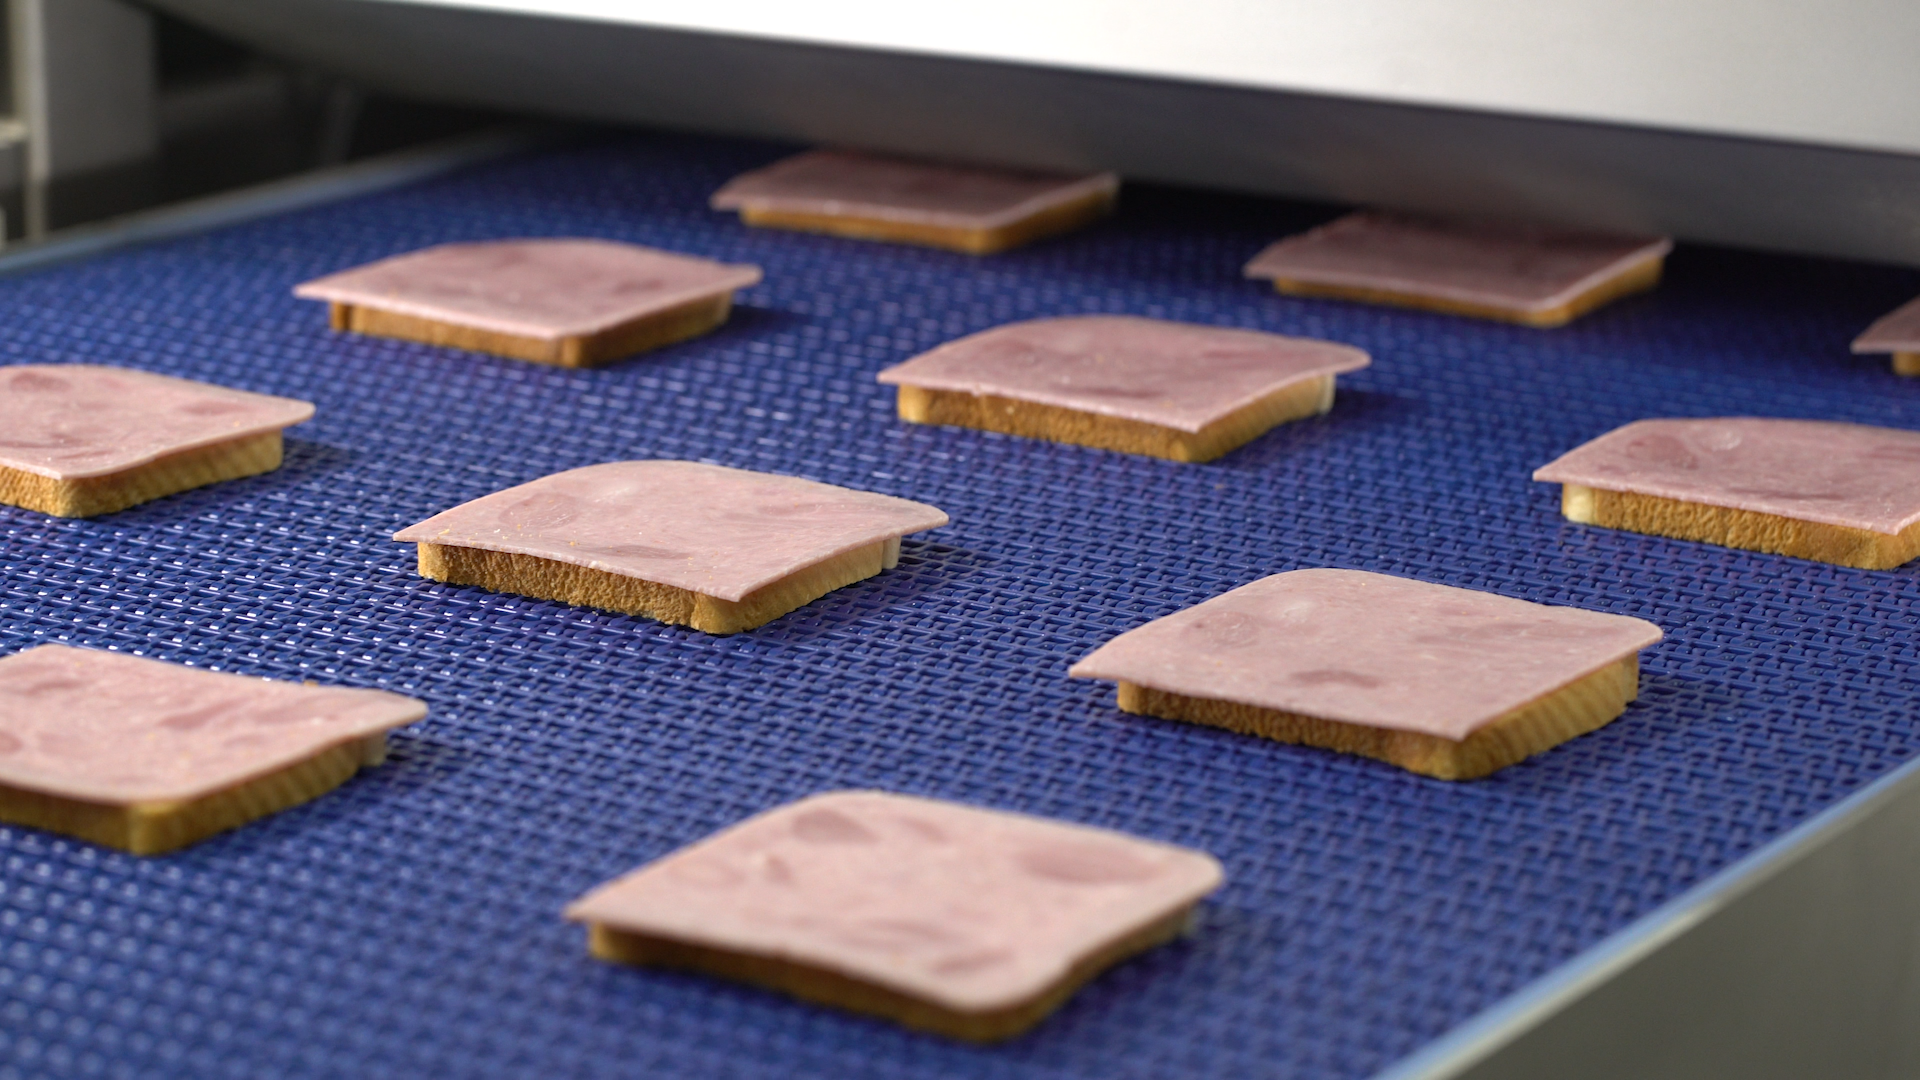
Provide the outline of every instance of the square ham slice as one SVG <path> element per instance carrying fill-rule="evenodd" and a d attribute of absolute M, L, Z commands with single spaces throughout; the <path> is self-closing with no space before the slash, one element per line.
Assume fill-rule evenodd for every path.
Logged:
<path fill-rule="evenodd" d="M 1643 420 L 1618 428 L 1584 444 L 1535 471 L 1534 480 L 1562 483 L 1562 513 L 1576 522 L 1869 569 L 1888 569 L 1920 557 L 1920 432 L 1838 422 L 1736 417 Z"/>
<path fill-rule="evenodd" d="M 58 832 L 141 855 L 167 852 L 317 797 L 344 782 L 362 767 L 384 761 L 387 732 L 424 717 L 425 703 L 386 691 L 289 683 L 214 672 L 99 650 L 44 644 L 0 659 L 0 820 Z"/>
<path fill-rule="evenodd" d="M 593 366 L 702 335 L 722 325 L 730 314 L 734 292 L 762 280 L 758 266 L 728 264 L 634 245 L 595 239 L 523 239 L 438 245 L 310 280 L 294 288 L 296 297 L 328 301 L 334 330 L 428 343 L 566 367 Z"/>
<path fill-rule="evenodd" d="M 1286 422 L 1323 414 L 1332 408 L 1336 376 L 1368 366 L 1368 354 L 1352 346 L 1261 332 L 1124 316 L 1077 316 L 1012 323 L 956 340 L 880 372 L 878 381 L 898 386 L 898 415 L 909 422 L 960 426 L 1190 462 L 1210 461 Z"/>
<path fill-rule="evenodd" d="M 605 463 L 561 472 L 470 501 L 395 533 L 394 540 L 418 544 L 418 569 L 426 578 L 640 615 L 720 635 L 753 629 L 839 588 L 894 567 L 902 536 L 947 524 L 946 514 L 924 503 L 789 477 L 684 461 L 656 460 Z"/>
<path fill-rule="evenodd" d="M 1103 830 L 947 802 L 874 791 L 840 791 L 815 796 L 763 813 L 606 883 L 569 905 L 566 917 L 589 925 L 589 950 L 599 958 L 632 964 L 697 970 L 774 989 L 811 1001 L 885 1017 L 914 1028 L 975 1041 L 1004 1039 L 1034 1026 L 1088 980 L 1122 959 L 1173 938 L 1187 928 L 1194 905 L 1223 882 L 1220 864 L 1203 853 Z"/>
<path fill-rule="evenodd" d="M 1916 298 L 1877 320 L 1852 342 L 1851 351 L 1856 354 L 1890 354 L 1893 373 L 1906 376 L 1920 376 L 1920 298 Z"/>
<path fill-rule="evenodd" d="M 1072 175 L 928 162 L 840 150 L 816 150 L 735 177 L 710 197 L 714 209 L 738 211 L 744 224 L 945 248 L 975 255 L 991 254 L 1080 227 L 1110 212 L 1118 195 L 1119 179 L 1110 173 Z"/>
<path fill-rule="evenodd" d="M 1460 780 L 1485 776 L 1615 720 L 1638 695 L 1638 651 L 1662 639 L 1662 630 L 1647 621 L 1354 570 L 1308 569 L 1272 575 L 1126 632 L 1071 666 L 1071 677 L 1115 681 L 1120 709 L 1370 757 L 1439 779 Z"/>
<path fill-rule="evenodd" d="M 0 502 L 63 517 L 92 517 L 217 482 L 269 472 L 281 466 L 283 452 L 282 428 L 309 420 L 315 409 L 310 403 L 128 369 L 91 365 L 21 365 L 0 368 Z"/>
<path fill-rule="evenodd" d="M 1623 236 L 1493 221 L 1446 219 L 1377 211 L 1360 211 L 1267 247 L 1245 266 L 1246 276 L 1272 280 L 1280 293 L 1356 300 L 1513 322 L 1543 328 L 1555 327 L 1621 297 L 1655 287 L 1672 244 L 1667 238 Z"/>

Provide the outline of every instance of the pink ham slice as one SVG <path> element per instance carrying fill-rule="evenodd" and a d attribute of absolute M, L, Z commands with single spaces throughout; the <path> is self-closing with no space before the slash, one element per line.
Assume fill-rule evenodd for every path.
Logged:
<path fill-rule="evenodd" d="M 1857 354 L 1911 353 L 1920 354 L 1920 298 L 1916 298 L 1877 320 L 1852 342 L 1851 351 Z"/>
<path fill-rule="evenodd" d="M 307 685 L 210 672 L 170 663 L 90 649 L 46 644 L 0 659 L 0 785 L 84 802 L 117 806 L 191 800 L 216 793 L 299 762 L 322 751 L 414 722 L 428 711 L 421 701 L 385 691 Z"/>
<path fill-rule="evenodd" d="M 89 365 L 24 365 L 0 368 L 0 465 L 64 481 L 106 476 L 151 463 L 167 455 L 276 431 L 311 418 L 315 408 L 310 403 L 128 369 Z"/>
<path fill-rule="evenodd" d="M 1534 480 L 1659 497 L 1896 535 L 1920 520 L 1920 433 L 1839 422 L 1754 418 L 1650 419 L 1629 424 L 1584 444 L 1534 472 Z"/>
<path fill-rule="evenodd" d="M 738 176 L 716 191 L 709 202 L 717 210 L 749 210 L 873 219 L 959 229 L 990 229 L 1010 225 L 1059 206 L 1118 190 L 1118 178 L 1112 174 L 1067 175 L 922 162 L 847 151 L 821 150 L 804 153 Z"/>
<path fill-rule="evenodd" d="M 1367 353 L 1346 345 L 1248 330 L 1214 327 L 1127 316 L 1077 316 L 1012 323 L 964 337 L 880 372 L 880 383 L 1003 397 L 1150 423 L 1191 433 L 1283 388 L 1308 379 L 1353 371 L 1369 365 Z"/>
<path fill-rule="evenodd" d="M 1536 603 L 1475 591 L 1354 570 L 1310 569 L 1272 575 L 1122 634 L 1071 667 L 1070 676 L 1129 683 L 1174 694 L 1236 703 L 1361 726 L 1414 732 L 1458 741 L 1521 706 L 1627 658 L 1662 638 L 1661 629 L 1641 619 Z"/>
<path fill-rule="evenodd" d="M 590 335 L 695 302 L 723 296 L 762 280 L 758 266 L 728 264 L 634 245 L 595 239 L 525 239 L 441 245 L 389 258 L 303 283 L 295 288 L 295 296 L 372 309 L 517 337 L 549 340 Z"/>
<path fill-rule="evenodd" d="M 1538 313 L 1563 308 L 1601 284 L 1666 255 L 1673 245 L 1665 238 L 1630 237 L 1484 221 L 1438 219 L 1395 213 L 1362 210 L 1310 231 L 1272 244 L 1245 266 L 1246 276 L 1297 282 L 1315 286 L 1408 295 L 1472 307 Z"/>
<path fill-rule="evenodd" d="M 1074 966 L 1158 921 L 1182 912 L 1223 882 L 1219 864 L 1203 853 L 1108 831 L 928 799 L 870 791 L 841 791 L 816 796 L 761 814 L 599 887 L 569 906 L 566 917 L 623 931 L 830 971 L 962 1013 L 985 1012 L 1027 1002 L 1068 978 Z"/>
<path fill-rule="evenodd" d="M 947 514 L 922 503 L 794 478 L 684 461 L 634 461 L 599 464 L 562 472 L 470 501 L 395 533 L 393 539 L 529 555 L 659 583 L 738 602 L 761 587 L 853 549 L 946 524 Z"/>

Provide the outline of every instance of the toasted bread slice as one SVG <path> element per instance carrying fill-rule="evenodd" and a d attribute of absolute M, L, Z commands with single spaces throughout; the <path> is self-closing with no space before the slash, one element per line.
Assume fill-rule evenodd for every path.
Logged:
<path fill-rule="evenodd" d="M 900 418 L 913 423 L 957 426 L 1192 463 L 1209 462 L 1259 437 L 1280 424 L 1327 413 L 1333 404 L 1336 377 L 1326 374 L 1288 385 L 1193 432 L 1159 424 L 998 396 L 929 389 L 903 384 L 899 386 L 897 406 Z"/>
<path fill-rule="evenodd" d="M 62 517 L 88 517 L 110 513 L 178 492 L 274 470 L 283 463 L 283 428 L 310 419 L 315 407 L 307 402 L 130 369 L 77 365 L 19 365 L 0 369 L 0 502 Z"/>
<path fill-rule="evenodd" d="M 740 600 L 730 600 L 666 584 L 531 555 L 421 542 L 417 545 L 419 574 L 433 580 L 642 616 L 720 636 L 759 627 L 840 588 L 897 566 L 901 540 L 894 536 L 833 557 L 761 586 Z"/>
<path fill-rule="evenodd" d="M 702 335 L 722 325 L 730 315 L 735 291 L 761 281 L 759 267 L 729 264 L 635 245 L 585 238 L 549 238 L 438 245 L 330 274 L 295 287 L 296 296 L 327 302 L 333 330 L 420 342 L 570 368 L 598 365 Z"/>
<path fill-rule="evenodd" d="M 1336 375 L 1368 366 L 1364 351 L 1337 343 L 1240 329 L 1125 316 L 1070 316 L 1005 324 L 952 341 L 879 372 L 878 381 L 898 386 L 898 415 L 908 422 L 954 425 L 1186 462 L 1210 461 L 1287 422 L 1325 413 L 1333 406 Z"/>
<path fill-rule="evenodd" d="M 1562 484 L 1561 510 L 1567 519 L 1586 524 L 1869 569 L 1898 567 L 1920 555 L 1920 432 L 1839 422 L 1740 417 L 1638 420 L 1590 440 L 1535 471 L 1534 480 Z"/>
<path fill-rule="evenodd" d="M 470 501 L 398 532 L 393 539 L 418 544 L 418 572 L 431 579 L 644 616 L 718 635 L 753 629 L 833 591 L 896 566 L 902 535 L 946 524 L 946 514 L 922 503 L 805 480 L 685 461 L 609 462 L 558 473 Z"/>
<path fill-rule="evenodd" d="M 1030 1029 L 1055 1011 L 1090 980 L 1124 960 L 1180 937 L 1191 923 L 1194 904 L 1188 904 L 1076 961 L 1065 976 L 1021 1002 L 975 1011 L 952 1008 L 820 966 L 778 956 L 738 952 L 590 923 L 587 948 L 594 957 L 618 963 L 692 971 L 758 986 L 813 1003 L 883 1018 L 913 1029 L 965 1041 L 986 1043 L 1009 1039 Z"/>
<path fill-rule="evenodd" d="M 283 436 L 276 430 L 176 452 L 146 463 L 101 476 L 57 478 L 0 465 L 0 502 L 62 517 L 83 518 L 111 513 L 173 494 L 219 482 L 270 472 L 280 467 L 283 459 Z"/>
<path fill-rule="evenodd" d="M 1274 574 L 1120 634 L 1072 666 L 1070 676 L 1114 681 L 1120 710 L 1373 758 L 1440 780 L 1482 778 L 1620 717 L 1638 693 L 1639 650 L 1661 639 L 1661 630 L 1645 620 L 1353 570 L 1324 568 Z"/>
<path fill-rule="evenodd" d="M 1893 534 L 1650 495 L 1563 484 L 1562 513 L 1568 520 L 1584 524 L 1807 559 L 1863 569 L 1890 569 L 1920 557 L 1920 522 Z"/>
<path fill-rule="evenodd" d="M 362 767 L 378 765 L 385 761 L 387 741 L 384 731 L 317 752 L 314 756 L 212 794 L 178 800 L 154 800 L 120 804 L 94 802 L 0 784 L 0 820 L 56 832 L 142 856 L 166 853 L 314 799 L 341 785 Z"/>
<path fill-rule="evenodd" d="M 297 684 L 215 672 L 102 650 L 44 644 L 0 659 L 0 777 L 0 820 L 45 829 L 145 856 L 170 851 L 318 797 L 386 756 L 387 731 L 419 719 L 427 710 L 421 701 L 384 691 Z"/>
<path fill-rule="evenodd" d="M 568 907 L 567 917 L 586 924 L 591 955 L 616 962 L 705 972 L 958 1039 L 989 1042 L 1014 1036 L 1034 1025 L 1105 968 L 1178 935 L 1189 926 L 1194 905 L 1223 880 L 1219 863 L 1203 853 L 1084 826 L 876 791 L 828 792 L 768 811 L 602 885 Z"/>
<path fill-rule="evenodd" d="M 1510 304 L 1480 303 L 1411 291 L 1322 283 L 1278 277 L 1272 280 L 1281 294 L 1346 300 L 1416 309 L 1513 323 L 1541 329 L 1557 328 L 1616 300 L 1657 287 L 1663 273 L 1664 258 L 1653 258 L 1614 278 L 1600 281 L 1566 300 L 1540 309 Z"/>
<path fill-rule="evenodd" d="M 715 209 L 737 211 L 746 225 L 941 248 L 976 255 L 991 254 L 1080 227 L 1112 211 L 1120 182 L 1113 174 L 1067 175 L 913 160 L 843 150 L 815 150 L 737 176 L 713 194 L 710 203 Z"/>
<path fill-rule="evenodd" d="M 881 217 L 816 213 L 770 208 L 742 207 L 739 219 L 749 226 L 800 231 L 860 239 L 901 243 L 945 249 L 973 255 L 989 255 L 1016 248 L 1048 237 L 1074 231 L 1112 213 L 1116 202 L 1115 191 L 1097 191 L 1038 211 L 1020 220 L 993 226 L 968 226 L 897 220 Z"/>
<path fill-rule="evenodd" d="M 1625 236 L 1487 220 L 1447 219 L 1378 211 L 1360 211 L 1271 245 L 1246 264 L 1247 276 L 1271 279 L 1280 293 L 1397 306 L 1515 323 L 1540 328 L 1557 327 L 1619 298 L 1655 287 L 1672 244 L 1666 238 Z"/>
<path fill-rule="evenodd" d="M 450 347 L 569 368 L 593 367 L 706 334 L 726 323 L 733 301 L 730 294 L 693 301 L 667 310 L 643 315 L 618 325 L 591 333 L 546 338 L 518 335 L 346 303 L 330 304 L 330 325 L 335 330 Z"/>
<path fill-rule="evenodd" d="M 1212 726 L 1287 743 L 1318 747 L 1384 761 L 1416 773 L 1444 780 L 1478 779 L 1599 728 L 1619 717 L 1638 696 L 1639 665 L 1635 654 L 1510 711 L 1459 741 L 1421 732 L 1372 727 L 1214 699 L 1170 693 L 1123 682 L 1118 687 L 1118 707 L 1127 712 Z"/>

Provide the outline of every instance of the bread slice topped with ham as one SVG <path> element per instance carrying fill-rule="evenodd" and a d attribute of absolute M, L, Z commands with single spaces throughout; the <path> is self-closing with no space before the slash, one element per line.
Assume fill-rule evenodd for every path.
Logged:
<path fill-rule="evenodd" d="M 592 367 L 702 335 L 722 325 L 730 315 L 735 292 L 761 281 L 760 269 L 599 239 L 563 238 L 506 240 L 438 245 L 331 274 L 296 286 L 295 296 L 328 302 L 334 330 L 441 345 L 563 367 Z"/>
<path fill-rule="evenodd" d="M 428 710 L 422 701 L 386 691 L 285 682 L 214 672 L 119 653 L 48 644 L 0 658 L 0 820 L 44 829 L 141 855 L 165 853 L 318 797 L 386 757 L 387 732 L 421 719 Z"/>
<path fill-rule="evenodd" d="M 1894 374 L 1920 377 L 1920 298 L 1916 298 L 1875 321 L 1851 343 L 1851 352 L 1864 355 L 1889 355 Z"/>
<path fill-rule="evenodd" d="M 1656 286 L 1672 241 L 1661 237 L 1629 236 L 1488 220 L 1451 219 L 1378 211 L 1359 211 L 1299 235 L 1280 240 L 1257 254 L 1245 267 L 1246 276 L 1271 280 L 1280 292 L 1296 296 L 1323 297 L 1414 308 L 1549 328 L 1559 326 L 1612 301 Z"/>
<path fill-rule="evenodd" d="M 567 918 L 587 924 L 589 950 L 602 959 L 642 966 L 689 969 L 773 989 L 802 999 L 878 1016 L 921 1030 L 973 1041 L 1001 1040 L 1030 1029 L 1105 968 L 1183 933 L 1196 904 L 1224 880 L 1219 863 L 1200 852 L 1100 829 L 932 799 L 869 791 L 836 791 L 810 797 L 760 814 L 596 888 L 567 907 Z"/>
<path fill-rule="evenodd" d="M 1121 710 L 1375 758 L 1430 777 L 1460 781 L 1485 776 L 1612 722 L 1638 697 L 1640 651 L 1662 639 L 1662 630 L 1645 620 L 1347 569 L 1306 569 L 1272 575 L 1123 633 L 1072 666 L 1070 676 L 1116 682 Z"/>
<path fill-rule="evenodd" d="M 307 402 L 128 369 L 94 365 L 23 365 L 0 368 L 0 502 L 63 517 L 91 517 L 114 512 L 178 492 L 276 470 L 283 461 L 283 429 L 310 419 L 315 407 Z"/>
<path fill-rule="evenodd" d="M 955 425 L 1187 462 L 1210 461 L 1287 422 L 1324 414 L 1333 407 L 1336 376 L 1368 366 L 1370 358 L 1363 350 L 1336 343 L 1261 332 L 1127 316 L 1070 316 L 1006 324 L 953 341 L 878 373 L 879 382 L 897 386 L 899 417 L 914 423 Z"/>
<path fill-rule="evenodd" d="M 1651 419 L 1628 424 L 1581 445 L 1535 471 L 1534 480 L 1562 484 L 1561 511 L 1570 521 L 1869 569 L 1890 569 L 1920 557 L 1920 432 L 1840 422 L 1741 417 L 1695 419 Z"/>
<path fill-rule="evenodd" d="M 1112 211 L 1120 183 L 1112 173 L 1066 174 L 924 161 L 843 150 L 815 150 L 735 177 L 710 197 L 714 209 L 737 211 L 746 225 L 935 247 L 978 255 L 992 254 L 1080 227 Z"/>
<path fill-rule="evenodd" d="M 419 573 L 435 580 L 640 615 L 718 635 L 757 628 L 830 592 L 896 566 L 902 536 L 945 525 L 948 515 L 922 503 L 795 478 L 685 461 L 654 460 L 604 463 L 561 472 L 470 501 L 395 533 L 394 540 L 418 544 Z"/>

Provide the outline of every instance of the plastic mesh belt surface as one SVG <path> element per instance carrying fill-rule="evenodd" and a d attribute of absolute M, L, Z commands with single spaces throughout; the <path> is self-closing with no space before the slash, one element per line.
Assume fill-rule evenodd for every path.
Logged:
<path fill-rule="evenodd" d="M 744 228 L 703 204 L 718 183 L 783 151 L 759 144 L 640 138 L 501 163 L 423 185 L 0 283 L 0 360 L 120 364 L 316 401 L 318 419 L 291 432 L 284 469 L 80 523 L 0 507 L 0 650 L 62 640 L 239 672 L 383 688 L 428 699 L 431 718 L 396 737 L 393 759 L 316 802 L 165 858 L 142 860 L 26 829 L 0 826 L 0 1077 L 303 1076 L 1362 1077 L 1390 1063 L 1920 750 L 1912 665 L 1920 573 L 1859 571 L 1570 525 L 1530 469 L 1589 437 L 1644 415 L 1760 414 L 1917 426 L 1920 387 L 1845 349 L 1857 329 L 1920 290 L 1920 273 L 1682 248 L 1662 288 L 1552 332 L 1278 295 L 1238 270 L 1267 241 L 1332 215 L 1324 209 L 1135 188 L 1117 218 L 1080 234 L 991 259 Z M 1189 940 L 1114 970 L 1027 1038 L 972 1049 L 700 977 L 628 970 L 590 960 L 560 907 L 590 886 L 753 812 L 824 788 L 874 786 L 1089 822 L 1212 851 L 1230 875 Z M 1117 713 L 1110 687 L 1066 680 L 1066 665 L 1116 633 L 1265 574 L 1312 565 L 1361 568 L 1652 619 L 1669 637 L 1646 654 L 1643 698 L 1613 726 L 1485 781 L 1449 785 L 1378 764 Z M 931 502 L 955 523 L 905 544 L 899 568 L 732 638 L 421 580 L 391 531 L 458 502 L 567 467 L 656 455 L 779 472 Z M 935 344 L 1009 320 L 1074 312 L 1130 313 L 1333 338 L 1369 349 L 1376 366 L 1345 379 L 1332 415 L 1286 427 L 1211 465 L 1195 466 L 897 421 L 873 373 Z M 569 371 L 327 331 L 323 308 L 288 295 L 305 278 L 435 242 L 533 235 L 600 235 L 766 268 L 722 332 L 601 371 Z"/>

